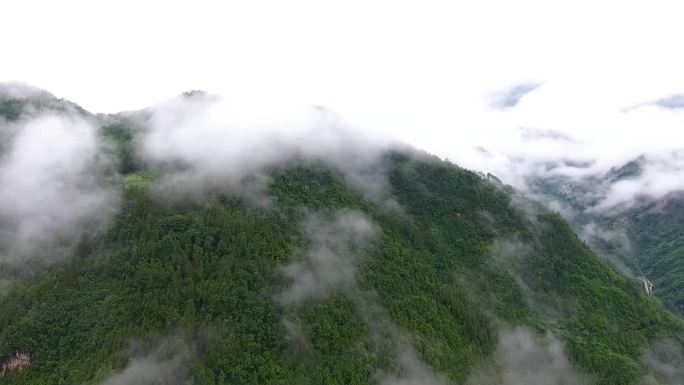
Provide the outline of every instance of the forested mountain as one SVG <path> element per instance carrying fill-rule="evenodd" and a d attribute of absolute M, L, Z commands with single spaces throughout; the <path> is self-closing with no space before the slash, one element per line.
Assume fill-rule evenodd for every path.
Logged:
<path fill-rule="evenodd" d="M 0 197 L 14 197 L 14 203 L 0 205 L 0 277 L 4 282 L 0 298 L 0 357 L 4 356 L 0 384 L 537 384 L 678 384 L 684 324 L 645 293 L 639 280 L 618 273 L 582 241 L 564 219 L 497 182 L 424 153 L 405 147 L 382 148 L 366 159 L 363 148 L 327 143 L 323 150 L 276 138 L 266 148 L 242 140 L 237 148 L 253 158 L 246 164 L 222 144 L 187 155 L 195 136 L 150 141 L 181 120 L 182 129 L 222 141 L 224 133 L 196 128 L 210 123 L 175 114 L 178 104 L 190 103 L 193 114 L 204 95 L 186 94 L 165 109 L 164 119 L 154 119 L 155 110 L 113 115 L 92 115 L 65 102 L 33 103 L 34 96 L 14 94 L 0 102 L 4 143 L 0 150 L 0 181 L 18 181 L 10 171 L 59 170 L 59 179 L 44 178 L 22 190 L 5 182 Z M 59 144 L 35 145 L 35 132 L 41 135 L 47 113 L 53 130 L 86 123 L 94 128 L 94 146 L 73 145 L 69 153 L 82 154 L 66 172 L 51 155 Z M 40 202 L 55 200 L 52 194 L 26 204 L 27 196 L 43 188 L 56 186 L 62 200 L 43 208 Z M 177 147 L 179 156 L 160 158 L 159 153 Z M 294 151 L 274 155 L 281 146 L 294 146 Z M 31 157 L 20 157 L 23 148 L 30 148 Z M 38 215 L 48 209 L 49 221 Z M 85 216 L 90 211 L 103 222 Z"/>
<path fill-rule="evenodd" d="M 596 175 L 578 179 L 560 176 L 549 178 L 532 177 L 530 183 L 533 192 L 542 200 L 559 207 L 565 212 L 573 225 L 597 250 L 610 257 L 619 264 L 624 264 L 630 274 L 647 277 L 654 285 L 653 294 L 675 313 L 684 315 L 684 192 L 671 192 L 660 197 L 639 196 L 633 201 L 610 208 L 600 208 L 600 203 L 611 186 L 617 183 L 633 181 L 641 176 L 644 171 L 645 158 L 639 158 L 612 169 L 604 175 Z"/>

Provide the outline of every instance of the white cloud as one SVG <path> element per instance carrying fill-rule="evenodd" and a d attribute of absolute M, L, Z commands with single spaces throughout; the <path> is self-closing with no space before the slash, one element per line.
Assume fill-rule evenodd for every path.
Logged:
<path fill-rule="evenodd" d="M 0 99 L 9 99 L 14 98 L 19 99 L 41 97 L 50 96 L 50 94 L 46 91 L 33 86 L 18 82 L 9 82 L 1 84 L 3 85 L 0 88 Z"/>
<path fill-rule="evenodd" d="M 153 164 L 173 166 L 175 171 L 171 178 L 177 181 L 193 181 L 199 183 L 184 183 L 195 186 L 218 183 L 239 187 L 246 176 L 258 175 L 257 181 L 268 182 L 263 172 L 266 167 L 297 158 L 324 162 L 340 172 L 349 184 L 355 187 L 368 199 L 395 207 L 396 203 L 389 196 L 388 182 L 379 157 L 383 149 L 394 146 L 391 140 L 377 133 L 364 132 L 344 122 L 334 113 L 324 108 L 308 106 L 299 108 L 277 107 L 268 105 L 232 102 L 217 97 L 204 95 L 178 97 L 149 109 L 140 122 L 144 130 L 140 142 L 140 152 L 145 160 Z M 260 189 L 252 188 L 250 192 L 253 196 Z"/>
<path fill-rule="evenodd" d="M 598 208 L 609 208 L 617 205 L 630 203 L 640 196 L 646 196 L 654 198 L 661 198 L 670 193 L 676 191 L 684 190 L 684 152 L 680 151 L 673 151 L 657 154 L 649 154 L 643 158 L 642 165 L 642 170 L 637 177 L 620 180 L 610 185 L 606 193 L 606 197 Z"/>
<path fill-rule="evenodd" d="M 75 114 L 43 114 L 0 126 L 0 131 L 7 133 L 8 146 L 0 158 L 0 261 L 11 262 L 50 242 L 62 239 L 71 239 L 103 223 L 116 207 L 116 194 L 104 185 L 102 171 L 106 161 L 99 151 L 95 128 L 87 121 Z"/>

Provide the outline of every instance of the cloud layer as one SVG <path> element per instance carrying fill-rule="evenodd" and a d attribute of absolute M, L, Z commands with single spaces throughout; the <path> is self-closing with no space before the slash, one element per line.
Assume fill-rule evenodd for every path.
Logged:
<path fill-rule="evenodd" d="M 658 197 L 683 189 L 681 130 L 684 115 L 676 85 L 667 82 L 637 83 L 625 90 L 622 77 L 551 79 L 541 82 L 499 82 L 497 89 L 489 82 L 462 88 L 449 100 L 433 100 L 429 94 L 424 102 L 379 100 L 362 106 L 330 102 L 330 106 L 341 112 L 345 119 L 325 108 L 299 106 L 268 98 L 254 100 L 229 93 L 230 97 L 219 98 L 200 93 L 193 93 L 153 106 L 140 115 L 146 133 L 139 140 L 141 154 L 149 163 L 169 165 L 185 170 L 184 177 L 229 181 L 234 184 L 246 175 L 295 156 L 326 162 L 340 170 L 347 180 L 370 198 L 379 201 L 387 200 L 387 184 L 382 172 L 366 173 L 369 163 L 381 169 L 377 156 L 379 151 L 402 141 L 446 158 L 464 167 L 494 174 L 505 182 L 525 190 L 528 175 L 563 175 L 577 177 L 602 174 L 641 156 L 647 161 L 644 173 L 638 178 L 618 183 L 606 190 L 604 208 L 632 201 L 640 195 Z M 25 87 L 7 86 L 4 91 L 14 95 L 31 95 L 38 91 Z"/>
<path fill-rule="evenodd" d="M 145 112 L 138 122 L 145 129 L 138 144 L 142 156 L 149 164 L 173 168 L 176 181 L 194 181 L 204 185 L 214 183 L 235 186 L 240 185 L 246 176 L 261 175 L 266 167 L 283 163 L 296 158 L 323 162 L 340 171 L 348 183 L 357 188 L 368 198 L 380 202 L 389 201 L 387 183 L 379 159 L 380 151 L 394 145 L 388 138 L 376 133 L 368 133 L 357 129 L 346 123 L 331 111 L 318 107 L 297 107 L 241 104 L 229 102 L 218 97 L 200 93 L 189 93 L 153 107 Z"/>
<path fill-rule="evenodd" d="M 158 7 L 128 0 L 97 7 L 75 0 L 40 6 L 47 11 L 37 16 L 32 0 L 8 4 L 10 17 L 0 24 L 1 35 L 16 37 L 5 42 L 9 54 L 0 64 L 2 76 L 35 83 L 97 111 L 110 112 L 140 108 L 186 89 L 206 89 L 241 100 L 286 100 L 330 106 L 358 124 L 396 134 L 399 139 L 468 167 L 497 175 L 506 182 L 524 186 L 521 177 L 555 160 L 594 161 L 588 171 L 564 166 L 553 171 L 572 174 L 607 170 L 643 153 L 654 154 L 680 147 L 684 57 L 675 49 L 684 30 L 678 16 L 682 13 L 678 1 L 621 3 L 619 19 L 613 4 L 582 0 L 557 6 L 533 0 L 515 1 L 443 2 L 390 4 L 352 1 L 326 6 L 310 0 L 268 4 L 209 2 L 198 8 L 169 3 L 156 28 L 149 28 L 149 20 L 157 15 Z M 578 140 L 576 144 L 522 140 L 517 127 L 563 132 Z M 125 46 L 131 55 L 111 55 L 111 46 Z M 27 19 L 51 32 L 45 35 L 42 29 L 25 30 Z M 43 66 L 46 56 L 67 58 Z M 128 27 L 121 31 L 117 22 L 125 18 Z M 476 150 L 484 147 L 489 157 Z M 544 85 L 528 92 L 542 81 Z"/>
<path fill-rule="evenodd" d="M 424 134 L 425 147 L 465 167 L 495 174 L 505 182 L 526 190 L 526 178 L 531 175 L 552 176 L 561 175 L 576 178 L 592 175 L 602 175 L 642 156 L 644 163 L 641 175 L 606 186 L 601 208 L 609 208 L 620 204 L 631 203 L 640 196 L 659 198 L 671 192 L 684 189 L 682 126 L 684 122 L 684 110 L 676 108 L 679 99 L 676 95 L 648 101 L 651 97 L 670 88 L 659 87 L 619 93 L 620 87 L 604 79 L 594 83 L 579 78 L 575 82 L 561 81 L 549 81 L 527 93 L 522 100 L 515 98 L 516 103 L 508 103 L 509 107 L 498 110 L 487 110 L 487 97 L 479 104 L 474 102 L 469 110 L 451 117 L 442 114 L 435 118 L 437 126 L 454 125 L 459 135 L 440 133 L 451 140 L 451 147 L 441 146 L 431 137 L 440 135 L 439 129 Z M 497 92 L 504 100 L 522 93 L 514 86 Z M 625 108 L 635 103 L 635 108 Z"/>

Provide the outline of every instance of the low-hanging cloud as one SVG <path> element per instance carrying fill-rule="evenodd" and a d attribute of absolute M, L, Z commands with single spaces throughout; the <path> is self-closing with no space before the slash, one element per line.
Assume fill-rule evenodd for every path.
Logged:
<path fill-rule="evenodd" d="M 536 335 L 526 328 L 519 327 L 510 329 L 504 329 L 500 332 L 498 348 L 495 354 L 499 367 L 478 371 L 469 378 L 468 385 L 587 385 L 593 383 L 590 378 L 576 370 L 567 357 L 563 343 L 551 334 L 547 335 L 545 342 L 541 343 Z"/>
<path fill-rule="evenodd" d="M 139 147 L 143 159 L 152 164 L 172 167 L 175 171 L 173 177 L 177 180 L 193 180 L 197 186 L 213 183 L 237 186 L 248 176 L 259 175 L 268 166 L 281 164 L 292 159 L 303 159 L 324 162 L 341 172 L 348 183 L 357 188 L 367 198 L 379 202 L 391 202 L 388 192 L 388 183 L 379 156 L 382 150 L 394 145 L 386 137 L 361 131 L 345 123 L 333 112 L 321 107 L 289 108 L 273 108 L 269 106 L 251 106 L 229 102 L 218 97 L 200 93 L 189 93 L 148 109 L 140 123 L 144 128 Z"/>
<path fill-rule="evenodd" d="M 18 82 L 4 82 L 0 84 L 0 99 L 16 99 L 39 98 L 53 98 L 53 96 L 45 90 L 22 83 Z"/>
<path fill-rule="evenodd" d="M 659 105 L 651 103 L 630 109 L 624 109 L 649 99 L 658 100 L 657 94 L 667 94 L 672 85 L 661 84 L 626 90 L 622 82 L 614 83 L 608 80 L 572 79 L 550 79 L 531 92 L 525 93 L 521 102 L 505 108 L 491 108 L 491 97 L 480 98 L 478 103 L 474 97 L 464 98 L 463 105 L 455 104 L 448 110 L 441 111 L 436 108 L 432 115 L 425 115 L 424 130 L 414 132 L 404 127 L 406 140 L 434 153 L 446 157 L 463 167 L 494 174 L 506 183 L 529 193 L 528 178 L 533 175 L 548 178 L 560 176 L 579 179 L 589 176 L 601 177 L 608 172 L 642 156 L 650 160 L 643 176 L 630 182 L 625 181 L 606 191 L 603 208 L 610 208 L 617 204 L 631 204 L 640 196 L 658 198 L 671 192 L 684 189 L 684 179 L 680 176 L 681 162 L 675 154 L 682 151 L 681 132 L 684 109 L 676 108 L 678 97 L 661 98 Z M 494 94 L 509 95 L 505 90 L 514 89 L 515 85 Z"/>
<path fill-rule="evenodd" d="M 327 218 L 316 215 L 312 215 L 307 218 L 303 229 L 305 237 L 312 243 L 306 251 L 303 260 L 292 263 L 283 267 L 283 273 L 291 282 L 290 286 L 279 296 L 280 301 L 285 304 L 297 304 L 311 298 L 324 298 L 336 289 L 350 289 L 355 285 L 357 266 L 360 256 L 368 246 L 377 231 L 375 225 L 364 214 L 354 211 L 336 213 L 333 218 Z"/>
<path fill-rule="evenodd" d="M 96 128 L 87 120 L 76 114 L 47 112 L 36 116 L 27 117 L 16 122 L 0 124 L 0 130 L 6 133 L 7 146 L 0 156 L 0 262 L 14 262 L 48 244 L 62 240 L 70 241 L 92 228 L 97 228 L 116 208 L 117 196 L 103 181 L 105 169 L 108 162 L 99 149 Z M 50 254 L 54 255 L 55 247 L 50 247 Z"/>
<path fill-rule="evenodd" d="M 397 363 L 401 370 L 401 374 L 390 374 L 380 377 L 379 381 L 380 385 L 444 385 L 449 384 L 447 377 L 440 373 L 436 372 L 420 358 L 418 356 L 414 348 L 409 345 L 399 348 L 396 353 L 397 357 Z"/>
<path fill-rule="evenodd" d="M 510 260 L 519 261 L 523 259 L 531 253 L 532 248 L 517 238 L 503 238 L 501 239 L 497 239 L 492 246 L 492 253 L 505 259 Z"/>
<path fill-rule="evenodd" d="M 369 248 L 378 231 L 377 226 L 363 213 L 356 211 L 338 211 L 332 217 L 320 215 L 309 215 L 303 226 L 304 237 L 311 243 L 306 250 L 303 260 L 286 265 L 283 269 L 283 274 L 292 281 L 288 288 L 276 298 L 284 305 L 299 305 L 310 299 L 318 300 L 325 299 L 337 289 L 353 302 L 359 315 L 367 322 L 370 328 L 368 336 L 374 346 L 384 354 L 389 353 L 393 355 L 394 372 L 377 371 L 375 377 L 380 385 L 444 385 L 448 383 L 446 376 L 435 371 L 420 358 L 413 345 L 410 334 L 397 327 L 379 304 L 376 295 L 372 292 L 363 292 L 359 290 L 356 277 L 358 265 L 363 255 Z M 288 338 L 292 345 L 300 349 L 308 344 L 307 337 L 293 311 L 283 322 Z M 298 308 L 291 306 L 290 311 Z"/>
<path fill-rule="evenodd" d="M 582 209 L 590 213 L 614 215 L 645 201 L 656 200 L 672 195 L 683 190 L 682 181 L 684 177 L 684 151 L 679 150 L 647 155 L 641 155 L 634 159 L 603 172 L 585 175 L 562 175 L 562 171 L 551 177 L 546 179 L 546 183 L 552 183 L 560 187 L 559 192 L 564 200 L 579 202 Z M 555 198 L 546 195 L 544 191 L 533 184 L 529 190 L 540 200 L 548 204 L 562 204 L 558 202 L 554 202 Z M 571 207 L 558 207 L 559 211 L 571 217 L 577 214 Z M 536 177 L 529 180 L 540 181 Z"/>
<path fill-rule="evenodd" d="M 130 359 L 126 367 L 120 371 L 106 378 L 100 385 L 180 385 L 189 384 L 188 375 L 188 370 L 190 355 L 189 349 L 179 340 L 164 341 L 157 349 L 149 354 L 135 357 Z"/>
<path fill-rule="evenodd" d="M 632 253 L 633 249 L 632 243 L 626 231 L 621 228 L 613 229 L 609 229 L 601 226 L 595 222 L 589 222 L 582 227 L 579 233 L 580 237 L 590 245 L 597 245 L 599 242 L 608 243 L 611 249 L 623 255 L 628 255 Z"/>
<path fill-rule="evenodd" d="M 637 175 L 616 181 L 609 185 L 604 198 L 598 207 L 605 209 L 621 205 L 631 206 L 640 197 L 659 199 L 671 193 L 684 189 L 682 182 L 684 178 L 684 151 L 680 150 L 639 157 L 640 169 Z"/>
<path fill-rule="evenodd" d="M 633 247 L 632 242 L 625 228 L 619 227 L 612 228 L 600 225 L 595 222 L 589 222 L 581 227 L 578 233 L 579 236 L 593 248 L 599 252 L 599 256 L 625 276 L 630 277 L 635 277 L 635 272 L 633 267 L 628 266 L 625 262 L 625 257 L 631 257 L 633 254 Z"/>
<path fill-rule="evenodd" d="M 667 381 L 671 385 L 684 385 L 684 355 L 681 344 L 670 340 L 664 340 L 656 343 L 643 355 L 642 359 L 647 365 L 651 371 Z M 647 375 L 643 382 L 647 384 L 656 384 L 660 382 Z"/>

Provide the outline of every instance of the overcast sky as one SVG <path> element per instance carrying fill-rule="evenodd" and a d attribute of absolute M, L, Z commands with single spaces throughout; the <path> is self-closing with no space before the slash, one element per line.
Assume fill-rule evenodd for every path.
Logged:
<path fill-rule="evenodd" d="M 471 168 L 495 172 L 512 183 L 517 156 L 536 161 L 560 158 L 596 160 L 595 169 L 604 169 L 641 153 L 661 154 L 682 145 L 684 108 L 684 56 L 681 52 L 684 6 L 677 1 L 355 1 L 128 1 L 66 1 L 4 0 L 0 3 L 0 34 L 2 41 L 0 80 L 27 82 L 100 113 L 142 108 L 189 89 L 206 89 L 230 99 L 262 106 L 265 114 L 274 105 L 314 104 L 327 106 L 355 125 L 383 132 Z"/>

